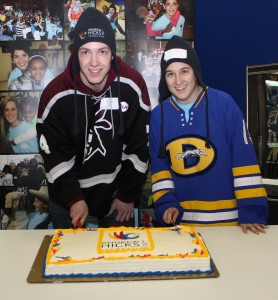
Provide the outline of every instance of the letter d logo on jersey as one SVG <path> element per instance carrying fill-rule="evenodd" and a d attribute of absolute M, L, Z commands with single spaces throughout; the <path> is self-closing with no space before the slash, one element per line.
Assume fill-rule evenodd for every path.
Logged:
<path fill-rule="evenodd" d="M 210 143 L 211 148 L 206 148 L 204 138 L 200 136 L 191 136 L 185 136 L 179 137 L 169 143 L 166 147 L 166 149 L 169 155 L 172 170 L 178 175 L 183 176 L 193 176 L 198 174 L 207 172 L 214 164 L 216 159 L 216 150 L 214 146 Z"/>

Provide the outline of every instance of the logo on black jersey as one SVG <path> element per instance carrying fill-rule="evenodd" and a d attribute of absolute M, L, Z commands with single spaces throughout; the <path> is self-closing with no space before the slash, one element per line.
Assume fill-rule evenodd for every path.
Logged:
<path fill-rule="evenodd" d="M 106 154 L 106 148 L 103 140 L 102 139 L 103 134 L 100 132 L 104 131 L 108 131 L 112 129 L 112 125 L 110 121 L 106 118 L 106 114 L 107 110 L 98 110 L 95 115 L 96 116 L 96 120 L 95 121 L 90 129 L 89 134 L 87 140 L 85 155 L 84 161 L 90 159 L 94 154 L 99 153 L 103 156 L 107 155 Z"/>
<path fill-rule="evenodd" d="M 216 150 L 214 146 L 210 144 L 211 148 L 205 148 L 205 140 L 203 137 L 195 135 L 194 136 L 190 135 L 191 136 L 182 136 L 178 137 L 167 144 L 166 149 L 170 160 L 171 168 L 177 175 L 184 176 L 193 176 L 198 174 L 207 172 L 214 164 L 216 159 Z"/>

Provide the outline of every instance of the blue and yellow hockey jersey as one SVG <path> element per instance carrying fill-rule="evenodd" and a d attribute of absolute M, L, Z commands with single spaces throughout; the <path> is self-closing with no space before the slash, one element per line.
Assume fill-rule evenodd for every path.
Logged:
<path fill-rule="evenodd" d="M 163 215 L 169 207 L 177 207 L 180 213 L 177 222 L 194 226 L 225 225 L 245 224 L 250 223 L 266 224 L 267 214 L 267 201 L 266 192 L 263 185 L 259 166 L 250 136 L 242 113 L 229 94 L 215 89 L 207 88 L 208 102 L 209 138 L 210 149 L 205 146 L 207 133 L 205 92 L 203 90 L 189 112 L 189 121 L 186 120 L 184 111 L 170 97 L 154 109 L 151 116 L 150 131 L 150 143 L 152 182 L 152 194 L 156 209 L 156 215 L 159 223 L 164 226 Z M 164 159 L 158 156 L 161 140 L 166 153 Z M 161 111 L 162 105 L 164 114 L 163 131 L 161 121 Z"/>

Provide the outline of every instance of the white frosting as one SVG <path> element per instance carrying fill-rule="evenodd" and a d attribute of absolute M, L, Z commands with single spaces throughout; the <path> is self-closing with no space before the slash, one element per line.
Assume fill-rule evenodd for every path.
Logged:
<path fill-rule="evenodd" d="M 59 229 L 54 235 L 46 261 L 45 276 L 59 275 L 72 276 L 79 274 L 90 276 L 113 276 L 113 273 L 130 273 L 131 276 L 142 272 L 148 274 L 160 272 L 165 273 L 170 272 L 175 273 L 194 272 L 198 271 L 207 272 L 211 271 L 210 261 L 210 257 L 200 236 L 191 227 L 180 226 L 180 234 L 176 231 L 170 228 L 156 228 L 148 229 L 144 228 L 138 229 L 121 227 L 117 228 L 86 230 L 82 229 L 78 230 L 62 230 L 63 235 L 59 237 Z M 64 260 L 63 264 L 60 260 Z"/>

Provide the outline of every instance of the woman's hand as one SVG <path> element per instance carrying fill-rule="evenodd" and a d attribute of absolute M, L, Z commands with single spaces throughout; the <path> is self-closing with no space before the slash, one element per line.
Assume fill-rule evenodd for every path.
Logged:
<path fill-rule="evenodd" d="M 249 230 L 255 234 L 259 235 L 261 233 L 266 233 L 266 228 L 267 230 L 268 226 L 263 224 L 240 224 L 240 225 L 242 229 L 243 233 L 247 234 Z"/>
<path fill-rule="evenodd" d="M 175 224 L 179 214 L 179 210 L 175 207 L 171 207 L 173 208 L 168 208 L 164 213 L 163 217 L 163 221 L 167 224 L 173 224 L 173 225 Z"/>

